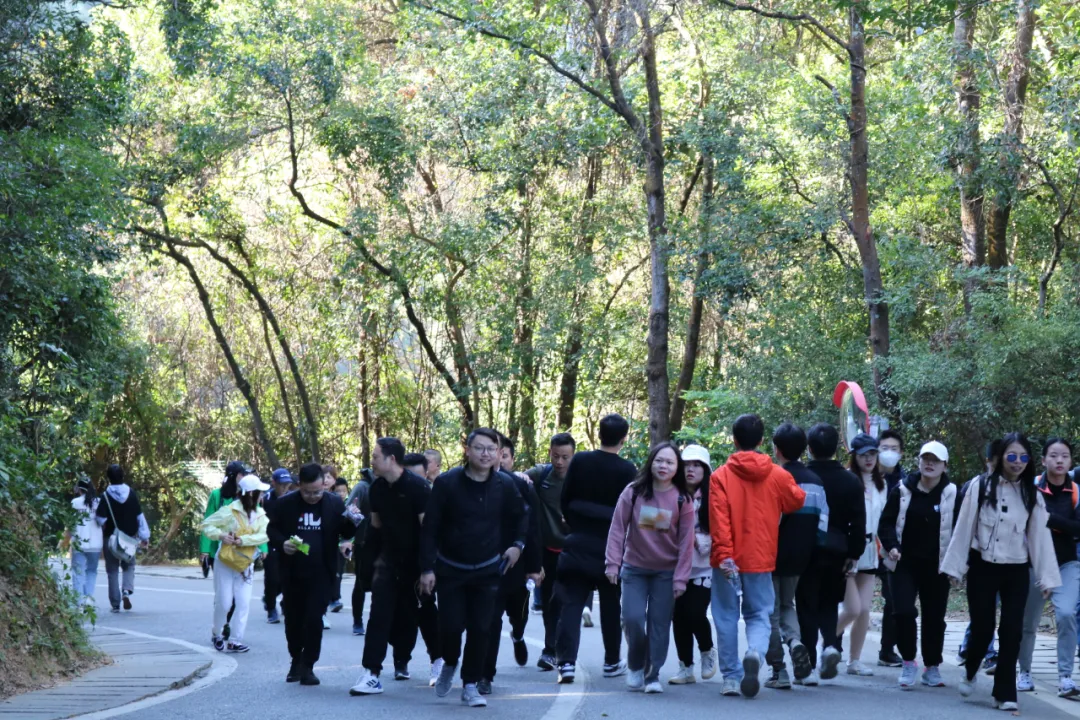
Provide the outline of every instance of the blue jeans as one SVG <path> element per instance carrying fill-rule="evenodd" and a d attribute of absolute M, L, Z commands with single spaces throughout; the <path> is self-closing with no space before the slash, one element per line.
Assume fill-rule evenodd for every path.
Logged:
<path fill-rule="evenodd" d="M 646 683 L 658 681 L 660 669 L 667 659 L 674 603 L 673 571 L 650 570 L 623 564 L 620 574 L 622 583 L 622 615 L 628 648 L 627 659 L 628 668 L 633 671 L 644 671 L 644 679 Z"/>
<path fill-rule="evenodd" d="M 71 568 L 73 588 L 76 594 L 82 596 L 93 597 L 101 551 L 84 552 L 72 549 L 71 554 Z"/>
<path fill-rule="evenodd" d="M 748 650 L 757 652 L 763 660 L 768 651 L 772 628 L 770 617 L 775 605 L 775 596 L 771 573 L 740 573 L 739 577 L 742 593 L 741 599 L 737 593 L 735 584 L 718 569 L 714 569 L 712 580 L 712 613 L 717 632 L 717 643 L 720 671 L 725 679 L 741 680 L 744 674 L 738 651 L 738 623 L 741 615 L 745 621 Z"/>

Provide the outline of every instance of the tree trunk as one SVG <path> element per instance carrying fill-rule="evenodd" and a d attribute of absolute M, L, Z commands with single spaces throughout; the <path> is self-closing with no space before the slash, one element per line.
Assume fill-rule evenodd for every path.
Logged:
<path fill-rule="evenodd" d="M 370 435 L 372 426 L 371 409 L 371 400 L 372 396 L 369 377 L 369 361 L 373 352 L 371 345 L 372 339 L 369 330 L 374 321 L 374 314 L 366 310 L 360 326 L 359 362 L 360 384 L 359 422 L 360 428 L 361 462 L 363 467 L 370 467 L 371 457 L 371 439 Z"/>
<path fill-rule="evenodd" d="M 955 22 L 954 39 L 954 59 L 956 70 L 957 103 L 962 126 L 957 152 L 957 180 L 959 188 L 963 262 L 968 269 L 985 265 L 985 221 L 983 209 L 983 190 L 978 179 L 980 156 L 980 93 L 978 85 L 976 64 L 973 55 L 973 45 L 979 0 L 962 0 Z M 970 295 L 971 286 L 968 282 L 964 291 Z"/>
<path fill-rule="evenodd" d="M 990 209 L 988 235 L 989 240 L 988 263 L 992 268 L 999 269 L 1009 265 L 1007 238 L 1009 220 L 1020 175 L 1021 162 L 1020 149 L 1023 137 L 1023 119 L 1027 88 L 1030 74 L 1030 57 L 1036 20 L 1035 0 L 1017 0 L 1017 27 L 1012 56 L 1012 63 L 1005 89 L 1005 118 L 998 164 L 1002 178 L 998 191 L 993 195 Z"/>
<path fill-rule="evenodd" d="M 531 213 L 527 184 L 523 179 L 518 184 L 518 194 L 522 201 L 524 215 L 520 237 L 520 267 L 517 285 L 515 343 L 519 359 L 520 375 L 520 430 L 521 434 L 520 453 L 526 462 L 531 463 L 536 459 L 536 410 L 535 401 L 536 369 L 534 345 L 534 329 L 536 318 L 536 310 L 533 292 L 531 262 L 532 255 L 531 240 Z"/>
<path fill-rule="evenodd" d="M 262 321 L 264 340 L 278 386 L 287 420 L 291 440 L 293 444 L 297 469 L 302 465 L 302 452 L 299 438 L 296 427 L 286 386 L 270 336 L 268 323 L 264 315 Z"/>

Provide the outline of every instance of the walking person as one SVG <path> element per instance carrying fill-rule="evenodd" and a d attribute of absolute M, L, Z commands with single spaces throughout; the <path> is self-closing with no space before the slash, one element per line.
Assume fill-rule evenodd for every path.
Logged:
<path fill-rule="evenodd" d="M 694 527 L 690 575 L 684 593 L 676 598 L 672 620 L 672 631 L 679 660 L 679 672 L 667 681 L 675 685 L 695 683 L 693 651 L 696 638 L 701 661 L 701 676 L 703 680 L 711 679 L 717 672 L 717 652 L 713 642 L 712 628 L 706 614 L 711 600 L 712 570 L 710 563 L 711 541 L 708 522 L 708 479 L 712 472 L 709 451 L 700 445 L 690 444 L 681 451 L 686 482 L 686 491 L 694 506 Z"/>
<path fill-rule="evenodd" d="M 219 652 L 244 653 L 250 649 L 243 641 L 249 614 L 253 575 L 253 567 L 258 546 L 268 542 L 267 530 L 268 518 L 260 502 L 262 493 L 270 489 L 270 485 L 263 483 L 255 474 L 248 474 L 237 482 L 237 498 L 201 522 L 200 531 L 218 544 L 214 573 L 215 596 L 212 631 L 213 645 Z M 234 612 L 231 621 L 232 633 L 227 641 L 222 634 L 230 609 Z"/>
<path fill-rule="evenodd" d="M 268 534 L 271 546 L 282 552 L 281 567 L 285 632 L 291 663 L 285 682 L 299 681 L 301 685 L 312 686 L 321 684 L 313 669 L 320 656 L 323 631 L 322 617 L 329 603 L 339 552 L 351 553 L 356 527 L 345 517 L 345 506 L 337 495 L 325 491 L 322 465 L 310 463 L 301 467 L 298 479 L 299 489 L 280 498 L 270 508 Z"/>
<path fill-rule="evenodd" d="M 354 636 L 362 636 L 366 633 L 363 617 L 367 591 L 373 579 L 375 557 L 379 549 L 379 532 L 370 530 L 370 513 L 369 491 L 374 479 L 370 469 L 361 470 L 360 477 L 351 490 L 345 503 L 351 515 L 360 519 L 355 531 L 353 559 L 355 571 L 355 582 L 351 597 L 353 625 L 352 630 Z"/>
<path fill-rule="evenodd" d="M 780 521 L 776 565 L 772 576 L 775 601 L 770 617 L 771 632 L 766 661 L 773 673 L 764 686 L 771 689 L 791 689 L 791 680 L 784 661 L 784 647 L 787 646 L 792 662 L 795 681 L 802 682 L 811 676 L 813 666 L 808 649 L 803 645 L 796 604 L 796 594 L 800 577 L 807 571 L 819 540 L 827 533 L 829 517 L 828 502 L 820 478 L 799 461 L 807 447 L 807 436 L 802 427 L 786 422 L 777 427 L 772 436 L 773 454 L 777 463 L 790 474 L 806 495 L 803 506 L 792 513 L 785 513 Z"/>
<path fill-rule="evenodd" d="M 339 613 L 344 607 L 341 601 L 341 585 L 343 578 L 346 562 L 346 558 L 339 554 L 338 557 L 338 563 L 331 603 L 328 609 L 330 613 Z M 347 479 L 341 477 L 336 477 L 330 490 L 334 493 L 345 503 L 350 494 L 350 490 Z"/>
<path fill-rule="evenodd" d="M 267 624 L 279 624 L 281 620 L 277 605 L 278 596 L 282 593 L 281 568 L 281 551 L 268 544 L 267 553 L 263 559 L 264 583 L 263 605 L 267 615 Z M 295 488 L 295 480 L 290 471 L 283 467 L 273 471 L 271 478 L 271 492 L 263 494 L 263 510 L 269 514 L 270 509 L 277 500 Z"/>
<path fill-rule="evenodd" d="M 92 605 L 100 557 L 103 549 L 103 536 L 102 527 L 93 519 L 101 500 L 97 495 L 93 484 L 88 478 L 81 478 L 76 485 L 76 496 L 71 502 L 71 506 L 80 520 L 73 533 L 68 533 L 68 539 L 73 540 L 70 559 L 73 588 L 79 599 L 86 604 Z"/>
<path fill-rule="evenodd" d="M 770 644 L 771 618 L 775 603 L 772 574 L 776 566 L 779 526 L 782 514 L 798 511 L 803 505 L 807 494 L 795 484 L 791 474 L 774 464 L 771 458 L 757 450 L 764 437 L 764 426 L 760 416 L 746 413 L 736 419 L 731 431 L 736 452 L 710 477 L 709 500 L 709 525 L 712 538 L 711 563 L 713 568 L 712 589 L 712 611 L 717 630 L 720 670 L 723 676 L 722 694 L 754 697 L 760 690 L 759 671 Z M 739 664 L 738 653 L 738 626 L 740 615 L 745 620 L 748 649 Z"/>
<path fill-rule="evenodd" d="M 418 600 L 418 625 L 420 635 L 424 642 L 430 663 L 429 672 L 429 686 L 434 686 L 441 671 L 443 663 L 439 641 L 438 614 L 435 594 L 424 594 L 417 592 Z M 410 453 L 405 456 L 405 469 L 424 479 L 429 489 L 433 483 L 426 478 L 429 462 L 427 456 L 422 453 Z"/>
<path fill-rule="evenodd" d="M 890 571 L 887 581 L 892 591 L 898 645 L 904 664 L 898 683 L 901 689 L 911 690 L 919 679 L 916 658 L 916 618 L 921 614 L 921 646 L 924 668 L 920 683 L 929 687 L 944 687 L 940 671 L 946 627 L 945 617 L 950 586 L 949 579 L 940 569 L 951 539 L 958 508 L 956 486 L 951 483 L 946 472 L 949 455 L 944 445 L 935 440 L 922 445 L 919 456 L 919 469 L 890 494 L 877 526 L 886 566 Z"/>
<path fill-rule="evenodd" d="M 1050 437 L 1043 447 L 1044 474 L 1038 479 L 1037 487 L 1049 514 L 1047 525 L 1050 531 L 1062 584 L 1051 589 L 1050 600 L 1054 607 L 1059 684 L 1057 696 L 1069 699 L 1078 699 L 1080 692 L 1072 678 L 1072 674 L 1077 645 L 1077 627 L 1076 610 L 1080 597 L 1080 565 L 1077 554 L 1077 543 L 1080 538 L 1080 489 L 1068 475 L 1072 460 L 1072 447 L 1070 442 L 1060 437 Z M 1018 692 L 1034 690 L 1031 673 L 1036 636 L 1046 600 L 1035 581 L 1033 574 L 1025 610 L 1022 640 L 1019 655 L 1020 672 L 1017 683 Z"/>
<path fill-rule="evenodd" d="M 134 583 L 137 548 L 147 548 L 150 537 L 150 531 L 136 492 L 126 483 L 123 468 L 117 464 L 110 464 L 106 471 L 109 484 L 105 491 L 103 501 L 98 503 L 95 518 L 102 531 L 106 570 L 108 579 L 108 594 L 112 613 L 119 613 L 122 604 L 124 611 L 133 609 L 130 597 L 134 592 Z M 111 540 L 115 533 L 117 540 Z"/>
<path fill-rule="evenodd" d="M 896 653 L 896 631 L 892 595 L 887 572 L 880 574 L 881 582 L 881 593 L 884 603 L 882 615 L 882 626 L 878 665 L 884 667 L 901 667 L 904 660 Z M 886 429 L 879 436 L 879 449 L 878 460 L 886 486 L 886 492 L 890 493 L 898 487 L 903 479 L 903 472 L 900 466 L 903 457 L 904 443 L 902 435 L 894 430 Z"/>
<path fill-rule="evenodd" d="M 492 615 L 499 587 L 500 573 L 509 570 L 520 560 L 527 536 L 528 520 L 524 502 L 514 483 L 496 468 L 499 458 L 499 436 L 493 429 L 481 428 L 472 431 L 466 440 L 466 465 L 449 470 L 435 480 L 426 509 L 422 532 L 420 589 L 423 594 L 438 593 L 440 641 L 444 665 L 435 685 L 436 695 L 444 698 L 450 691 L 461 659 L 462 701 L 470 707 L 484 707 L 487 703 L 476 687 L 482 676 Z M 463 632 L 465 636 L 464 657 L 461 650 Z"/>
<path fill-rule="evenodd" d="M 601 419 L 599 426 L 600 450 L 578 452 L 569 464 L 560 503 L 568 531 L 557 562 L 554 594 L 560 606 L 556 635 L 556 660 L 560 673 L 573 672 L 576 666 L 580 640 L 583 610 L 596 589 L 599 595 L 601 632 L 604 649 L 603 677 L 610 679 L 627 673 L 627 665 L 621 658 L 621 594 L 619 585 L 610 583 L 605 575 L 607 540 L 615 508 L 624 489 L 634 480 L 637 471 L 633 464 L 619 456 L 629 432 L 629 423 L 619 414 L 610 414 Z"/>
<path fill-rule="evenodd" d="M 995 598 L 1000 595 L 999 659 L 992 692 L 996 707 L 1005 710 L 1017 710 L 1016 666 L 1022 633 L 1023 616 L 1030 582 L 1029 567 L 1044 598 L 1062 584 L 1050 531 L 1047 526 L 1049 516 L 1042 493 L 1035 488 L 1031 444 L 1021 433 L 1010 433 L 1004 437 L 995 471 L 984 477 L 964 497 L 956 526 L 942 565 L 943 572 L 959 580 L 967 576 L 967 594 L 972 627 L 964 678 L 960 685 L 960 694 L 966 698 L 973 693 L 980 664 L 995 630 Z"/>
<path fill-rule="evenodd" d="M 226 465 L 223 482 L 221 486 L 212 490 L 208 497 L 203 517 L 204 520 L 234 500 L 237 494 L 237 483 L 239 478 L 252 472 L 251 468 L 245 463 L 235 459 Z M 210 540 L 206 535 L 200 535 L 200 559 L 204 578 L 213 570 L 220 542 Z M 230 606 L 223 631 L 223 636 L 227 641 L 231 635 L 231 628 L 230 624 L 235 608 Z"/>
<path fill-rule="evenodd" d="M 841 657 L 837 637 L 838 605 L 842 602 L 846 587 L 846 575 L 866 549 L 866 513 L 862 481 L 834 459 L 839 445 L 839 432 L 831 425 L 819 422 L 808 431 L 807 440 L 811 460 L 806 467 L 821 479 L 829 509 L 827 529 L 815 548 L 806 572 L 801 576 L 796 589 L 796 606 L 802 641 L 810 656 L 810 664 L 816 668 L 801 684 L 816 686 L 820 680 L 836 678 Z M 822 641 L 820 664 L 817 654 L 817 642 L 819 633 Z"/>
<path fill-rule="evenodd" d="M 440 452 L 434 449 L 430 449 L 423 452 L 428 461 L 426 478 L 430 484 L 434 482 L 437 477 L 442 474 L 441 466 L 442 464 L 442 457 Z"/>
<path fill-rule="evenodd" d="M 851 631 L 848 661 L 846 671 L 848 675 L 871 676 L 875 673 L 871 667 L 861 662 L 861 656 L 870 622 L 870 615 L 875 586 L 880 572 L 880 560 L 878 548 L 878 524 L 887 499 L 887 486 L 878 463 L 879 451 L 878 441 L 869 435 L 861 433 L 852 439 L 849 470 L 862 480 L 866 521 L 866 547 L 847 577 L 843 609 L 838 618 L 837 633 L 840 637 L 850 625 Z"/>

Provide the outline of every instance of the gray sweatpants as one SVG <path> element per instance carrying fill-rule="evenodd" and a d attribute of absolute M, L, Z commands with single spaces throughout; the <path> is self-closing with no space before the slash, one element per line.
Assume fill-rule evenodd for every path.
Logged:
<path fill-rule="evenodd" d="M 129 594 L 134 591 L 135 562 L 127 563 L 122 562 L 118 559 L 106 548 L 104 552 L 106 569 L 108 580 L 108 592 L 110 604 L 114 608 L 120 608 L 122 598 L 121 585 L 119 574 L 122 570 L 122 591 Z"/>
<path fill-rule="evenodd" d="M 623 565 L 621 572 L 622 586 L 622 614 L 628 647 L 627 661 L 629 669 L 633 671 L 645 670 L 645 684 L 659 680 L 659 672 L 667 657 L 671 630 L 671 623 L 674 605 L 673 570 L 658 571 Z"/>
<path fill-rule="evenodd" d="M 795 594 L 799 576 L 772 576 L 775 598 L 774 609 L 770 616 L 771 624 L 771 633 L 769 647 L 766 656 L 766 663 L 775 670 L 784 668 L 784 646 L 800 640 L 800 630 L 795 605 Z"/>

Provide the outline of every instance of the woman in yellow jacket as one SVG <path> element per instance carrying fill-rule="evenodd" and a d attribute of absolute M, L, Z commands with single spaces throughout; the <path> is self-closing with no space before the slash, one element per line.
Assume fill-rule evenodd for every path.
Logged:
<path fill-rule="evenodd" d="M 214 565 L 215 602 L 212 634 L 214 647 L 220 652 L 246 653 L 249 648 L 243 641 L 249 613 L 252 585 L 252 569 L 257 548 L 268 541 L 267 533 L 268 519 L 259 501 L 263 492 L 270 488 L 256 476 L 250 473 L 238 481 L 238 498 L 205 518 L 199 530 L 210 540 L 220 542 Z M 231 633 L 227 642 L 222 634 L 227 615 L 235 602 L 235 610 L 231 622 Z"/>

